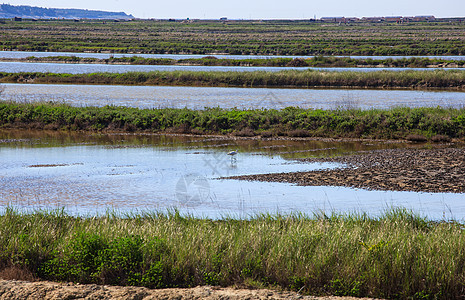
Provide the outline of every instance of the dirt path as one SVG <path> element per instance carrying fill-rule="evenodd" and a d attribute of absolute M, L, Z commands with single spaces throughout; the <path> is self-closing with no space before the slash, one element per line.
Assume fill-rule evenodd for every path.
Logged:
<path fill-rule="evenodd" d="M 167 289 L 153 290 L 141 287 L 129 287 L 90 285 L 84 285 L 69 283 L 59 283 L 43 281 L 35 282 L 31 282 L 11 280 L 0 280 L 0 299 L 35 299 L 130 299 L 137 300 L 160 299 L 168 300 L 175 299 L 205 299 L 209 300 L 218 299 L 225 300 L 232 299 L 277 299 L 328 300 L 360 300 L 360 298 L 346 297 L 324 297 L 302 296 L 296 293 L 275 291 L 263 289 L 261 290 L 255 290 L 211 287 L 209 286 L 186 289 Z M 370 298 L 363 298 L 367 300 Z"/>
<path fill-rule="evenodd" d="M 397 149 L 373 151 L 362 154 L 333 158 L 303 160 L 309 162 L 337 162 L 345 164 L 342 168 L 308 172 L 278 173 L 231 177 L 227 178 L 256 181 L 287 182 L 302 185 L 325 186 L 343 186 L 359 188 L 383 190 L 427 192 L 442 192 L 465 193 L 465 149 L 457 148 L 446 148 L 444 149 Z"/>

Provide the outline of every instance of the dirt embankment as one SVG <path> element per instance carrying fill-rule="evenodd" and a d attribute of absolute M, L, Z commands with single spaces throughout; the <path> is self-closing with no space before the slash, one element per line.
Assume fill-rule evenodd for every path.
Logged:
<path fill-rule="evenodd" d="M 259 290 L 240 289 L 230 288 L 220 288 L 207 286 L 185 289 L 180 288 L 176 289 L 163 289 L 155 290 L 139 287 L 102 286 L 93 284 L 89 285 L 84 285 L 69 283 L 59 283 L 43 281 L 35 282 L 31 282 L 11 280 L 0 280 L 0 299 L 16 299 L 20 300 L 29 299 L 128 299 L 138 300 L 159 299 L 169 300 L 172 299 L 208 299 L 206 300 L 220 299 L 224 300 L 231 299 L 274 299 L 279 300 L 283 299 L 322 300 L 360 300 L 360 298 L 346 297 L 324 297 L 302 296 L 297 293 L 275 291 L 263 289 Z"/>
<path fill-rule="evenodd" d="M 227 178 L 257 181 L 283 182 L 296 183 L 300 185 L 323 186 L 341 186 L 370 189 L 383 190 L 429 192 L 442 192 L 465 193 L 465 149 L 455 148 L 446 148 L 444 149 L 402 149 L 373 151 L 361 154 L 334 158 L 314 159 L 306 159 L 307 162 L 334 162 L 343 163 L 344 167 L 319 171 L 265 174 L 244 176 L 229 177 Z"/>

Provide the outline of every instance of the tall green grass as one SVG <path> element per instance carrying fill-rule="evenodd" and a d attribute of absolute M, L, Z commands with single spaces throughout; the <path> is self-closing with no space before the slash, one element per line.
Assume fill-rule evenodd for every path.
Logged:
<path fill-rule="evenodd" d="M 56 103 L 30 103 L 0 102 L 0 127 L 11 128 L 69 130 L 114 131 L 127 131 L 170 132 L 198 134 L 231 134 L 247 136 L 262 135 L 267 137 L 283 135 L 295 136 L 373 138 L 401 139 L 413 134 L 423 135 L 429 139 L 439 134 L 453 138 L 465 138 L 465 109 L 441 108 L 409 108 L 403 107 L 384 110 L 337 109 L 333 110 L 307 109 L 289 107 L 281 110 L 269 109 L 253 109 L 249 110 L 210 108 L 199 110 L 166 108 L 158 109 L 142 109 L 110 106 L 100 107 L 74 107 L 69 105 Z"/>
<path fill-rule="evenodd" d="M 259 215 L 247 220 L 225 219 L 217 220 L 201 219 L 181 215 L 176 211 L 165 214 L 145 213 L 130 215 L 109 214 L 98 217 L 72 217 L 61 211 L 40 211 L 26 214 L 8 208 L 0 218 L 0 266 L 18 266 L 43 279 L 105 284 L 137 285 L 157 288 L 168 287 L 189 287 L 199 285 L 244 285 L 258 287 L 279 287 L 310 294 L 363 296 L 402 299 L 451 299 L 463 297 L 463 289 L 465 282 L 465 245 L 464 224 L 453 222 L 432 222 L 401 209 L 390 211 L 378 218 L 361 215 L 316 215 L 312 217 L 301 215 Z"/>
<path fill-rule="evenodd" d="M 242 87 L 295 87 L 299 88 L 328 87 L 375 88 L 438 88 L 465 89 L 465 71 L 461 70 L 407 71 L 386 71 L 364 72 L 346 71 L 342 72 L 307 70 L 284 70 L 286 71 L 272 72 L 261 71 L 247 72 L 174 71 L 136 72 L 121 73 L 64 74 L 44 73 L 14 73 L 0 72 L 0 82 L 21 83 L 21 82 L 36 83 L 98 84 L 143 85 L 170 85 L 193 86 L 219 86 Z"/>

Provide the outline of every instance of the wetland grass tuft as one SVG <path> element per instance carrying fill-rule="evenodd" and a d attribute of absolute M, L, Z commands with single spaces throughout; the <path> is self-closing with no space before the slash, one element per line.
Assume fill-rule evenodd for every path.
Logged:
<path fill-rule="evenodd" d="M 463 296 L 465 272 L 463 268 L 465 241 L 464 224 L 453 222 L 433 222 L 402 209 L 389 211 L 380 217 L 369 217 L 365 215 L 334 215 L 317 214 L 311 217 L 302 214 L 286 215 L 259 215 L 246 220 L 227 218 L 218 220 L 202 219 L 182 215 L 178 212 L 120 215 L 116 213 L 87 218 L 70 216 L 61 211 L 41 211 L 25 213 L 9 208 L 0 217 L 0 267 L 13 266 L 32 276 L 43 279 L 105 284 L 139 285 L 156 288 L 171 287 L 190 287 L 198 285 L 242 285 L 260 287 L 278 287 L 311 294 L 409 299 L 418 298 L 452 299 Z"/>

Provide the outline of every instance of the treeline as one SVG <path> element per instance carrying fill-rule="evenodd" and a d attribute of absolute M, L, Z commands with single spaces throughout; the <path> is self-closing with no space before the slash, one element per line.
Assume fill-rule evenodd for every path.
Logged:
<path fill-rule="evenodd" d="M 454 67 L 459 68 L 465 66 L 465 60 L 460 60 L 456 61 L 452 60 L 423 58 L 407 58 L 395 59 L 391 58 L 383 59 L 366 59 L 343 57 L 338 57 L 318 56 L 311 58 L 286 58 L 282 57 L 274 58 L 235 59 L 221 58 L 217 58 L 214 56 L 208 56 L 201 58 L 178 59 L 162 58 L 146 58 L 138 56 L 126 57 L 112 57 L 103 59 L 90 57 L 64 56 L 36 57 L 31 56 L 21 59 L 0 59 L 4 61 L 37 62 L 83 63 L 106 64 L 152 65 L 180 65 L 203 66 L 224 66 L 247 67 L 350 67 L 382 67 L 405 68 L 450 67 Z"/>
<path fill-rule="evenodd" d="M 0 82 L 7 83 L 20 83 L 24 82 L 35 83 L 97 84 L 128 85 L 164 85 L 197 86 L 242 87 L 286 87 L 303 88 L 326 87 L 365 88 L 408 88 L 417 89 L 436 88 L 461 90 L 465 88 L 465 71 L 457 70 L 395 71 L 356 72 L 352 71 L 337 72 L 309 70 L 285 70 L 277 72 L 269 72 L 261 71 L 247 72 L 175 71 L 134 72 L 122 73 L 61 74 L 49 73 L 14 73 L 0 72 Z"/>
<path fill-rule="evenodd" d="M 165 108 L 161 109 L 142 109 L 110 106 L 100 107 L 74 107 L 66 104 L 46 103 L 28 103 L 0 102 L 0 127 L 7 128 L 33 129 L 109 131 L 175 133 L 194 134 L 228 134 L 247 137 L 259 136 L 265 138 L 282 136 L 297 137 L 337 137 L 365 138 L 406 139 L 421 141 L 429 139 L 433 141 L 446 141 L 452 138 L 459 139 L 465 138 L 465 109 L 439 108 L 396 108 L 385 110 L 336 109 L 332 110 L 306 109 L 289 107 L 281 110 L 267 109 L 259 109 L 247 110 L 212 108 L 200 110 Z"/>
<path fill-rule="evenodd" d="M 389 299 L 460 299 L 463 295 L 465 272 L 463 267 L 465 242 L 464 224 L 456 222 L 433 222 L 399 209 L 374 218 L 363 215 L 331 215 L 319 214 L 312 217 L 301 215 L 259 215 L 246 220 L 229 219 L 213 220 L 181 216 L 179 212 L 126 215 L 108 214 L 103 216 L 87 218 L 69 216 L 61 211 L 41 211 L 27 214 L 9 208 L 0 218 L 0 268 L 2 274 L 19 279 L 38 279 L 82 283 L 145 286 L 151 288 L 191 287 L 202 285 L 218 285 L 222 286 L 241 285 L 260 288 L 271 287 L 298 291 L 303 294 L 366 297 Z"/>

